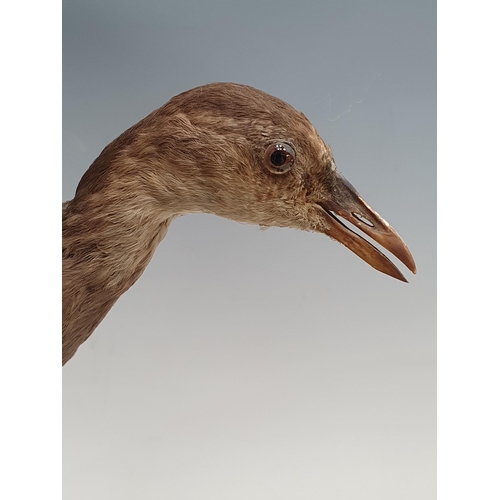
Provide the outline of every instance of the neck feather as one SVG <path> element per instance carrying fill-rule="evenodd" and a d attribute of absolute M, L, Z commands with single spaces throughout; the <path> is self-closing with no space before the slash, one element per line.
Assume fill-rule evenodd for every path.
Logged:
<path fill-rule="evenodd" d="M 175 215 L 158 209 L 153 199 L 136 190 L 133 196 L 114 198 L 106 190 L 76 198 L 66 203 L 63 212 L 63 364 L 71 358 L 79 347 L 92 333 L 119 297 L 134 284 L 141 275 L 151 259 L 156 248 L 165 235 L 169 225 Z"/>
<path fill-rule="evenodd" d="M 230 215 L 226 208 L 235 205 L 223 197 L 227 191 L 221 183 L 228 175 L 222 164 L 237 164 L 231 156 L 238 158 L 237 141 L 230 141 L 214 132 L 193 125 L 186 116 L 172 109 L 173 104 L 166 104 L 126 131 L 106 147 L 83 176 L 78 186 L 74 199 L 63 205 L 63 364 L 74 355 L 79 346 L 88 338 L 116 301 L 141 276 L 174 216 L 196 212 L 208 212 L 226 216 Z M 221 160 L 221 151 L 228 157 Z"/>

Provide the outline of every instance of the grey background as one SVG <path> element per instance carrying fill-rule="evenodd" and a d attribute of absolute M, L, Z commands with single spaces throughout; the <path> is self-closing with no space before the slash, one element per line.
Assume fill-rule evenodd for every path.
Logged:
<path fill-rule="evenodd" d="M 436 198 L 435 3 L 428 1 L 181 1 L 87 1 L 63 1 L 63 199 L 71 199 L 79 179 L 100 151 L 125 129 L 181 91 L 212 81 L 233 81 L 251 85 L 283 99 L 305 113 L 333 150 L 338 167 L 371 205 L 399 231 L 415 257 L 419 273 L 404 284 L 376 272 L 342 246 L 321 235 L 274 228 L 264 231 L 207 215 L 192 215 L 176 219 L 143 276 L 120 300 L 63 371 L 63 486 L 66 499 L 384 499 L 435 499 L 436 477 L 436 277 Z"/>

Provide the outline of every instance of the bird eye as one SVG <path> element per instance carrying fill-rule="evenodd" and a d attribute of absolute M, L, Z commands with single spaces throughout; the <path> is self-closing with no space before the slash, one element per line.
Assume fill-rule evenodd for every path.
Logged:
<path fill-rule="evenodd" d="M 295 152 L 291 146 L 284 143 L 275 143 L 268 146 L 265 152 L 264 162 L 269 171 L 276 174 L 282 174 L 288 172 L 291 168 L 295 160 Z"/>

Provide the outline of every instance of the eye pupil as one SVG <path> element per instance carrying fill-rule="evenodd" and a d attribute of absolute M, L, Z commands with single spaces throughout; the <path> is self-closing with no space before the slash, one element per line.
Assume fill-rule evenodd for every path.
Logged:
<path fill-rule="evenodd" d="M 278 150 L 274 152 L 271 155 L 270 159 L 273 165 L 278 166 L 282 166 L 287 160 L 287 155 L 284 151 L 280 151 Z"/>

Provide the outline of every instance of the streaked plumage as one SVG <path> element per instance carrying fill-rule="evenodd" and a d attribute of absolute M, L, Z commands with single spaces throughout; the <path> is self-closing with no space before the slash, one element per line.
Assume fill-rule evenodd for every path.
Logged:
<path fill-rule="evenodd" d="M 201 212 L 214 214 L 243 223 L 294 228 L 323 233 L 341 242 L 376 269 L 404 281 L 404 277 L 390 261 L 373 246 L 341 223 L 333 213 L 351 222 L 400 259 L 414 273 L 416 269 L 411 254 L 397 233 L 361 199 L 354 189 L 337 171 L 331 151 L 304 115 L 283 101 L 250 87 L 231 83 L 215 83 L 193 89 L 177 96 L 126 131 L 106 147 L 82 177 L 73 200 L 63 204 L 63 364 L 73 356 L 77 349 L 91 334 L 115 302 L 142 274 L 173 218 L 183 214 Z"/>

